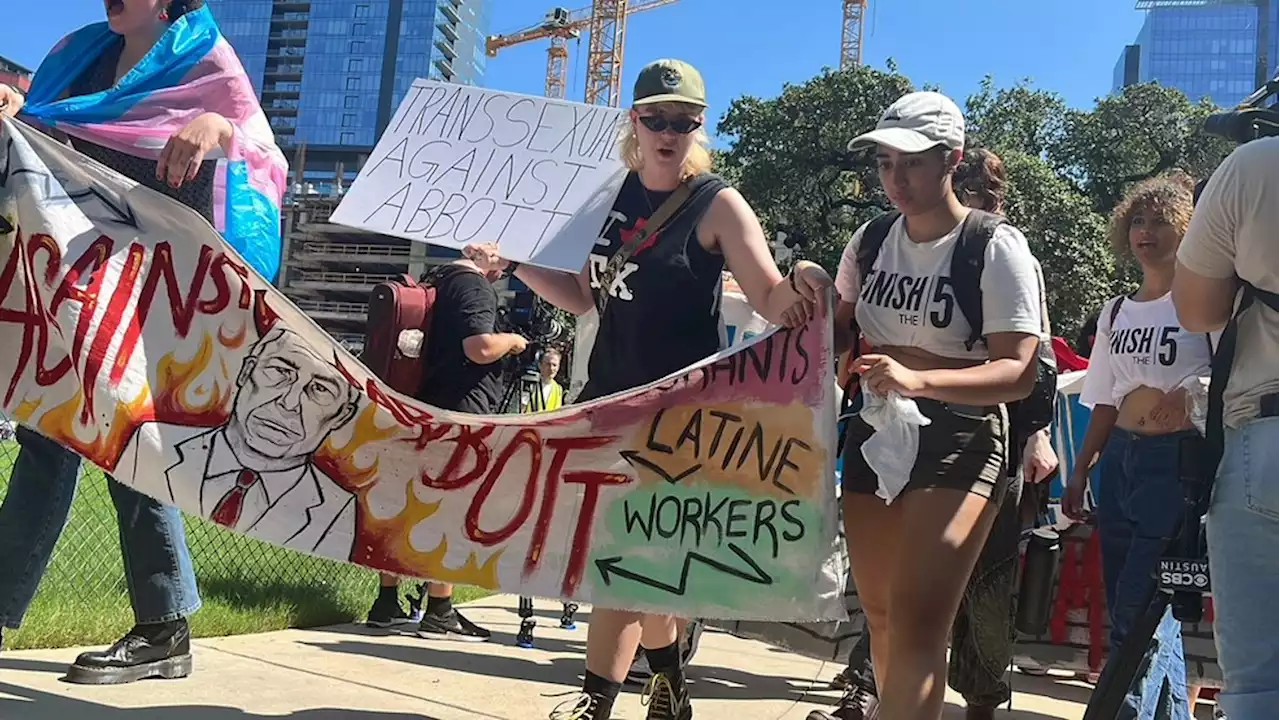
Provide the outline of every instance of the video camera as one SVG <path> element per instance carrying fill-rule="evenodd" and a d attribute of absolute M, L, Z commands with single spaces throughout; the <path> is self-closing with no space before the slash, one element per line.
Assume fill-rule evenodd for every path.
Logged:
<path fill-rule="evenodd" d="M 1206 133 L 1229 139 L 1239 144 L 1243 144 L 1262 137 L 1277 136 L 1280 132 L 1280 115 L 1277 104 L 1274 99 L 1270 105 L 1264 105 L 1265 100 L 1277 96 L 1278 82 L 1279 78 L 1273 78 L 1240 103 L 1236 108 L 1222 113 L 1213 114 L 1206 118 L 1203 128 Z"/>
<path fill-rule="evenodd" d="M 543 348 L 561 341 L 566 335 L 565 328 L 548 305 L 529 290 L 517 290 L 511 303 L 500 311 L 499 324 L 505 331 L 519 334 L 528 340 L 526 350 L 511 361 L 510 371 L 518 373 L 531 366 L 535 366 Z"/>

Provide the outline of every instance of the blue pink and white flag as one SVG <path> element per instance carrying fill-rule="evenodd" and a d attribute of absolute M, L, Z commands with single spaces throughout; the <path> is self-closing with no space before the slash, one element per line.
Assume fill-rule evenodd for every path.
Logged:
<path fill-rule="evenodd" d="M 234 139 L 228 153 L 217 148 L 206 157 L 218 161 L 214 192 L 214 225 L 227 242 L 266 279 L 273 280 L 279 268 L 281 243 L 280 207 L 287 179 L 287 163 L 275 140 L 251 83 L 231 46 L 222 36 L 207 7 L 179 17 L 139 63 L 107 91 L 65 98 L 68 89 L 117 38 L 105 22 L 86 26 L 64 38 L 42 62 L 33 79 L 22 115 L 43 125 L 114 150 L 149 159 L 157 159 L 169 138 L 203 113 L 214 112 L 226 117 L 234 128 Z"/>

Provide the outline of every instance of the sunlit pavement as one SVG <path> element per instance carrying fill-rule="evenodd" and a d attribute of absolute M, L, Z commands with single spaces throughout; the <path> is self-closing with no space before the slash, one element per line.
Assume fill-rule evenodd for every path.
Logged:
<path fill-rule="evenodd" d="M 187 679 L 108 687 L 75 686 L 61 681 L 63 670 L 82 649 L 0 653 L 0 720 L 241 720 L 249 718 L 289 718 L 293 720 L 467 720 L 494 718 L 526 720 L 544 718 L 563 698 L 549 697 L 580 687 L 588 612 L 580 613 L 577 631 L 558 629 L 559 603 L 538 603 L 537 649 L 518 649 L 513 642 L 519 623 L 515 596 L 496 596 L 465 606 L 467 617 L 495 632 L 490 643 L 439 642 L 351 625 L 202 640 L 194 644 L 195 673 Z M 840 694 L 825 688 L 840 668 L 714 631 L 706 632 L 690 672 L 698 720 L 803 720 L 811 709 L 834 705 Z M 1002 710 L 998 717 L 1026 720 L 1081 718 L 1090 688 L 1069 678 L 1016 676 L 1012 713 Z M 638 720 L 644 716 L 637 688 L 627 688 L 613 712 L 617 720 Z M 964 717 L 960 699 L 949 691 L 946 719 Z"/>

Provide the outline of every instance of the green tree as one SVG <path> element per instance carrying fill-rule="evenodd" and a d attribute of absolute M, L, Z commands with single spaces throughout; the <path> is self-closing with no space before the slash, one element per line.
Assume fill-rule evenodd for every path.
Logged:
<path fill-rule="evenodd" d="M 1016 151 L 1006 151 L 1001 154 L 1009 180 L 1006 210 L 1011 222 L 1024 233 L 1033 253 L 1041 264 L 1046 287 L 1046 298 L 1053 334 L 1073 338 L 1086 318 L 1113 294 L 1114 262 L 1106 242 L 1106 219 L 1092 209 L 1090 200 L 1040 158 Z"/>
<path fill-rule="evenodd" d="M 1094 210 L 1109 214 L 1133 183 L 1168 170 L 1181 169 L 1198 179 L 1207 178 L 1234 146 L 1229 140 L 1213 137 L 1203 132 L 1204 119 L 1216 109 L 1209 101 L 1192 104 L 1181 91 L 1152 83 L 1126 87 L 1121 93 L 1100 99 L 1092 110 L 1069 110 L 1065 117 L 1064 133 L 1048 150 L 1050 161 L 1060 173 L 1071 180 L 1092 198 Z"/>
<path fill-rule="evenodd" d="M 1043 157 L 1050 147 L 1059 142 L 1063 133 L 1067 108 L 1061 97 L 1054 93 L 1033 88 L 1027 80 L 1009 88 L 996 88 L 992 78 L 988 76 L 982 81 L 979 91 L 969 97 L 965 105 L 966 127 L 966 144 L 971 147 L 986 147 L 1001 155 L 1016 152 L 1035 157 Z"/>
<path fill-rule="evenodd" d="M 850 212 L 839 207 L 841 201 L 864 195 L 864 189 L 872 185 L 875 170 L 869 162 L 853 162 L 846 148 L 850 139 L 873 128 L 884 109 L 900 96 L 912 90 L 911 82 L 891 66 L 885 71 L 862 67 L 841 71 L 826 70 L 802 84 L 785 86 L 780 96 L 768 100 L 748 96 L 734 100 L 718 124 L 717 132 L 731 141 L 731 147 L 717 157 L 721 171 L 731 178 L 755 209 L 770 237 L 780 228 L 809 242 L 798 254 L 834 271 L 852 231 L 877 211 L 861 210 Z"/>

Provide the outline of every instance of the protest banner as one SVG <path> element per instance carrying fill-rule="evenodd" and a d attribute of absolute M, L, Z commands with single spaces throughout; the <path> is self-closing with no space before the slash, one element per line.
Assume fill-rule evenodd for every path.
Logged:
<path fill-rule="evenodd" d="M 625 110 L 517 94 L 418 78 L 408 92 L 371 155 L 330 219 L 335 223 L 457 249 L 470 243 L 497 242 L 507 259 L 576 273 L 581 270 L 627 173 L 618 156 L 618 141 Z"/>
<path fill-rule="evenodd" d="M 79 453 L 140 492 L 262 541 L 389 572 L 518 593 L 697 617 L 809 620 L 843 616 L 833 464 L 835 443 L 832 336 L 825 316 L 801 328 L 772 331 L 650 385 L 597 401 L 542 414 L 484 417 L 447 412 L 393 392 L 243 262 L 196 212 L 124 178 L 19 123 L 5 119 L 0 135 L 0 324 L 10 341 L 0 348 L 0 403 L 5 413 Z"/>

